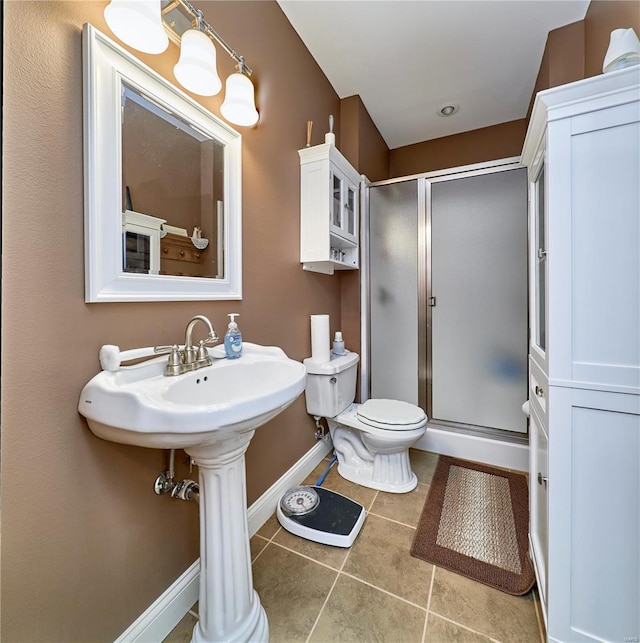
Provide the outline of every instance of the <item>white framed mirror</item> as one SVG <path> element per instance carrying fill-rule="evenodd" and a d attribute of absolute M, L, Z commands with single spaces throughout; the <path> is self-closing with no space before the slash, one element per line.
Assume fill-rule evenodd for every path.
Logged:
<path fill-rule="evenodd" d="M 92 26 L 85 23 L 83 33 L 84 95 L 85 256 L 85 302 L 217 300 L 242 299 L 241 135 Z"/>

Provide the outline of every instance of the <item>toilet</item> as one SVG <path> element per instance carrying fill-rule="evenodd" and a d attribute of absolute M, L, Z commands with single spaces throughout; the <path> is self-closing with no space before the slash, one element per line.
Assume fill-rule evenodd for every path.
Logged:
<path fill-rule="evenodd" d="M 384 399 L 371 399 L 361 404 L 354 404 L 359 354 L 347 351 L 345 355 L 337 356 L 332 354 L 329 362 L 318 362 L 309 357 L 303 361 L 308 373 L 305 393 L 307 412 L 317 418 L 326 417 L 337 457 L 339 474 L 346 479 L 360 485 L 392 493 L 405 493 L 413 490 L 417 485 L 417 478 L 411 468 L 408 451 L 426 432 L 427 416 L 421 408 L 403 401 Z"/>

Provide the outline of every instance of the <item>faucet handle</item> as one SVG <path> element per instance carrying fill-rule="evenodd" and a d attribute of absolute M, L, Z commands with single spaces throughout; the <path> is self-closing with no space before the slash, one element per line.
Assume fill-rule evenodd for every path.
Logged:
<path fill-rule="evenodd" d="M 168 361 L 167 366 L 177 366 L 181 364 L 183 360 L 182 359 L 178 345 L 174 345 L 170 347 L 171 349 Z"/>
<path fill-rule="evenodd" d="M 173 366 L 178 365 L 182 363 L 182 359 L 179 351 L 180 349 L 179 345 L 173 344 L 175 345 L 159 346 L 154 347 L 154 352 L 158 354 L 169 354 L 168 364 Z"/>
<path fill-rule="evenodd" d="M 210 359 L 208 352 L 205 347 L 207 340 L 201 340 L 198 345 L 198 347 L 196 359 L 199 363 Z"/>
<path fill-rule="evenodd" d="M 170 353 L 175 350 L 179 350 L 177 345 L 164 345 L 162 346 L 155 346 L 153 349 L 154 353 L 159 354 L 166 354 Z"/>

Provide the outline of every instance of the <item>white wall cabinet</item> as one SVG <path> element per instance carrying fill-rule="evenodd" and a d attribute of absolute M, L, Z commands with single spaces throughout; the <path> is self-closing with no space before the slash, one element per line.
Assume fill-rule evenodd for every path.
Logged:
<path fill-rule="evenodd" d="M 528 168 L 530 185 L 530 401 L 531 408 L 530 461 L 530 542 L 550 641 L 638 641 L 640 637 L 640 66 L 546 90 L 537 95 L 521 159 Z"/>
<path fill-rule="evenodd" d="M 160 271 L 160 243 L 162 232 L 162 226 L 167 220 L 129 210 L 126 210 L 122 215 L 123 253 L 123 270 L 127 272 L 158 275 Z"/>
<path fill-rule="evenodd" d="M 336 270 L 357 269 L 359 265 L 358 247 L 359 221 L 359 190 L 360 176 L 333 144 L 327 143 L 299 150 L 301 170 L 301 236 L 300 259 L 305 270 L 331 274 Z"/>

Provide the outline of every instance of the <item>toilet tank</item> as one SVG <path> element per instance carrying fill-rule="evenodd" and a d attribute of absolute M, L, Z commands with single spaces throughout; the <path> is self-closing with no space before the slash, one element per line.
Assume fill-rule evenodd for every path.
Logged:
<path fill-rule="evenodd" d="M 307 370 L 307 380 L 305 392 L 307 411 L 310 415 L 329 418 L 337 415 L 347 408 L 355 399 L 357 372 L 359 357 L 358 353 L 348 352 L 344 355 L 338 356 L 332 355 L 330 362 L 316 362 L 307 357 L 303 362 Z"/>

